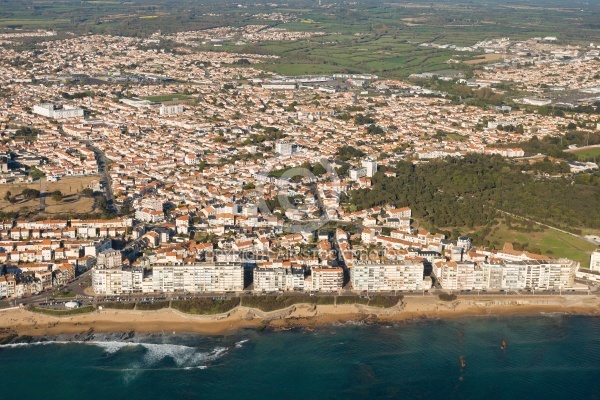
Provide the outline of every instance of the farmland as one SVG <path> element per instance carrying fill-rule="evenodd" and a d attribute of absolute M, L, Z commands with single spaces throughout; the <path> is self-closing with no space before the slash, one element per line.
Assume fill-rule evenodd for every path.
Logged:
<path fill-rule="evenodd" d="M 268 41 L 235 45 L 226 42 L 220 47 L 213 47 L 210 43 L 198 46 L 197 51 L 224 51 L 250 54 L 255 53 L 279 56 L 256 66 L 262 69 L 288 75 L 354 72 L 379 74 L 384 77 L 405 77 L 411 74 L 449 69 L 449 60 L 460 60 L 451 66 L 467 73 L 476 65 L 498 60 L 498 55 L 423 46 L 432 43 L 440 45 L 470 46 L 484 39 L 507 37 L 514 39 L 525 39 L 537 36 L 555 35 L 559 26 L 560 41 L 576 44 L 600 41 L 597 22 L 600 11 L 600 5 L 585 3 L 585 12 L 579 11 L 577 0 L 567 9 L 559 2 L 535 0 L 522 7 L 517 4 L 491 4 L 478 0 L 465 4 L 439 0 L 426 6 L 414 3 L 389 3 L 374 1 L 348 4 L 344 3 L 318 7 L 314 1 L 298 0 L 281 7 L 276 4 L 253 4 L 240 8 L 236 2 L 172 2 L 164 0 L 155 0 L 148 2 L 77 1 L 51 2 L 36 2 L 27 7 L 21 2 L 7 0 L 0 11 L 0 28 L 54 29 L 60 32 L 91 33 L 146 37 L 159 30 L 163 33 L 255 24 L 262 24 L 291 31 L 321 32 L 326 35 L 310 37 L 299 41 Z M 275 12 L 285 15 L 285 20 L 269 19 L 264 16 Z"/>

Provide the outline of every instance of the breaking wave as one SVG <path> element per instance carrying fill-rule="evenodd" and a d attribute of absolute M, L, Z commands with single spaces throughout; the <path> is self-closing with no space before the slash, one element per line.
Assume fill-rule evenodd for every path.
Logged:
<path fill-rule="evenodd" d="M 15 348 L 29 346 L 62 345 L 76 344 L 96 346 L 102 348 L 106 355 L 115 355 L 125 348 L 143 348 L 144 352 L 141 359 L 134 362 L 131 367 L 122 370 L 177 369 L 203 369 L 207 368 L 206 364 L 215 360 L 225 355 L 230 348 L 224 347 L 217 347 L 209 352 L 204 352 L 197 348 L 184 345 L 110 341 L 39 341 L 41 342 L 17 343 L 13 343 L 0 345 L 0 348 Z M 172 359 L 177 368 L 155 368 L 159 363 L 166 359 Z M 242 340 L 234 345 L 235 348 L 239 348 L 248 340 Z"/>
<path fill-rule="evenodd" d="M 208 353 L 204 352 L 200 352 L 197 348 L 182 345 L 168 344 L 137 343 L 135 342 L 115 342 L 83 342 L 86 344 L 91 344 L 102 348 L 104 352 L 110 355 L 115 354 L 124 348 L 130 347 L 143 347 L 145 351 L 142 362 L 147 366 L 151 366 L 155 365 L 166 358 L 171 358 L 175 363 L 178 368 L 192 368 L 200 366 L 207 362 L 213 361 L 225 354 L 229 350 L 225 347 L 218 347 Z"/>

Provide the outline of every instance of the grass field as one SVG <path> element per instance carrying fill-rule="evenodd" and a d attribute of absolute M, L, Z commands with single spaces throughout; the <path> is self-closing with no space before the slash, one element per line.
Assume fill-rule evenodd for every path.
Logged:
<path fill-rule="evenodd" d="M 551 229 L 547 229 L 542 232 L 537 232 L 527 233 L 510 230 L 505 225 L 501 224 L 498 230 L 494 230 L 486 238 L 498 248 L 501 248 L 505 242 L 517 242 L 523 244 L 528 242 L 528 248 L 539 248 L 543 254 L 556 258 L 560 258 L 564 257 L 580 262 L 582 267 L 586 268 L 589 267 L 590 257 L 591 253 L 597 246 L 583 239 L 557 231 Z M 551 251 L 551 253 L 546 252 Z"/>
<path fill-rule="evenodd" d="M 575 153 L 580 160 L 585 161 L 600 161 L 600 147 L 596 148 L 587 149 L 582 151 L 573 152 Z"/>

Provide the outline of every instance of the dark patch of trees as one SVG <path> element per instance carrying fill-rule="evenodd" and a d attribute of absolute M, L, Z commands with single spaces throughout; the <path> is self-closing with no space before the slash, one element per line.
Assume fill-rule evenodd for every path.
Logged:
<path fill-rule="evenodd" d="M 66 99 L 70 100 L 75 99 L 80 99 L 88 97 L 94 97 L 95 93 L 91 91 L 85 91 L 83 92 L 77 92 L 73 94 L 72 94 L 65 92 L 61 92 L 61 96 Z"/>
<path fill-rule="evenodd" d="M 385 131 L 379 126 L 375 124 L 372 124 L 367 127 L 367 134 L 372 135 L 381 135 L 385 133 Z"/>
<path fill-rule="evenodd" d="M 40 194 L 40 191 L 35 189 L 25 188 L 21 193 L 21 194 L 24 198 L 28 200 L 32 199 L 39 198 Z"/>
<path fill-rule="evenodd" d="M 337 159 L 341 161 L 347 161 L 356 158 L 360 158 L 365 156 L 366 155 L 362 150 L 349 146 L 343 146 L 338 149 L 337 155 Z"/>
<path fill-rule="evenodd" d="M 354 118 L 355 124 L 358 125 L 374 124 L 376 122 L 375 119 L 368 115 L 366 116 L 362 114 L 356 114 L 356 116 Z"/>
<path fill-rule="evenodd" d="M 412 208 L 414 216 L 421 222 L 433 229 L 454 229 L 450 236 L 458 236 L 459 230 L 491 226 L 499 215 L 498 209 L 574 232 L 581 227 L 600 229 L 600 188 L 589 185 L 582 185 L 565 178 L 541 180 L 522 172 L 522 166 L 513 164 L 499 156 L 469 154 L 462 158 L 450 158 L 432 161 L 426 164 L 414 165 L 410 162 L 400 162 L 393 170 L 398 177 L 385 177 L 381 172 L 372 177 L 373 189 L 361 189 L 350 192 L 350 203 L 359 209 L 392 204 L 398 207 L 408 205 Z"/>

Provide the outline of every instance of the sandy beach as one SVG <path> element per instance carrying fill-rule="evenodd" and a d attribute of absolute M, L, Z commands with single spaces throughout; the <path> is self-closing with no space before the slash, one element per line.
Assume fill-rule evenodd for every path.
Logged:
<path fill-rule="evenodd" d="M 246 328 L 256 329 L 266 326 L 276 329 L 289 329 L 297 327 L 311 328 L 316 326 L 357 321 L 377 323 L 391 323 L 421 319 L 441 319 L 465 317 L 478 317 L 508 315 L 534 315 L 542 313 L 559 313 L 585 315 L 600 315 L 600 299 L 596 296 L 516 296 L 485 295 L 464 297 L 448 303 L 433 296 L 407 297 L 395 307 L 384 309 L 355 305 L 318 305 L 299 304 L 269 313 L 245 307 L 238 307 L 225 314 L 205 316 L 184 314 L 172 309 L 153 311 L 139 311 L 106 309 L 87 314 L 57 317 L 28 311 L 23 309 L 0 310 L 0 336 L 48 336 L 64 334 L 82 334 L 91 330 L 95 332 L 182 333 L 194 333 L 210 335 L 222 335 Z"/>

